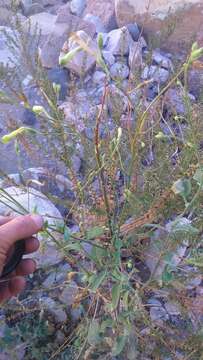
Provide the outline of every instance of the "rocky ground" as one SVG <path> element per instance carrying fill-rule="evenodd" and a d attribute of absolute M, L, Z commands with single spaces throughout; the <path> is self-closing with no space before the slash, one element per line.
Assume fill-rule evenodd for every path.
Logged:
<path fill-rule="evenodd" d="M 119 28 L 116 21 L 114 1 L 73 0 L 67 1 L 44 0 L 42 1 L 22 0 L 17 3 L 15 11 L 24 32 L 29 31 L 30 36 L 34 35 L 36 23 L 41 34 L 38 50 L 41 63 L 50 81 L 61 85 L 58 106 L 64 111 L 65 121 L 75 127 L 89 139 L 93 139 L 93 130 L 96 117 L 101 106 L 106 74 L 91 54 L 81 51 L 63 67 L 59 67 L 59 59 L 77 46 L 72 33 L 76 32 L 79 39 L 88 43 L 92 52 L 97 48 L 98 34 L 102 34 L 103 42 L 102 54 L 111 76 L 109 91 L 112 95 L 107 106 L 109 127 L 113 126 L 112 118 L 116 112 L 121 120 L 122 127 L 128 127 L 127 113 L 129 100 L 134 106 L 142 100 L 144 109 L 156 97 L 160 90 L 171 78 L 175 72 L 177 64 L 182 58 L 159 48 L 151 49 L 147 39 L 143 35 L 140 27 L 134 22 Z M 72 307 L 78 292 L 80 281 L 77 277 L 70 281 L 68 273 L 77 271 L 74 265 L 68 262 L 50 240 L 45 248 L 36 257 L 39 269 L 29 281 L 28 288 L 19 300 L 13 300 L 1 312 L 2 327 L 1 332 L 2 340 L 8 330 L 7 326 L 13 321 L 8 319 L 12 308 L 25 313 L 35 309 L 34 314 L 49 319 L 48 334 L 57 344 L 61 344 L 84 313 L 84 306 Z M 30 211 L 37 208 L 40 213 L 51 216 L 59 224 L 67 210 L 62 206 L 55 206 L 44 194 L 48 193 L 61 199 L 67 197 L 74 198 L 73 184 L 67 176 L 64 166 L 54 158 L 41 152 L 31 158 L 21 151 L 20 163 L 12 144 L 5 145 L 0 144 L 0 170 L 8 175 L 7 179 L 2 176 L 1 185 Z M 10 0 L 0 1 L 0 62 L 12 70 L 16 64 L 22 70 L 21 79 L 21 87 L 29 100 L 30 106 L 43 105 L 43 99 L 28 67 L 22 69 L 24 59 L 16 57 L 9 48 L 4 31 L 13 36 L 15 32 L 16 14 L 14 18 Z M 0 132 L 3 137 L 16 123 L 39 130 L 40 126 L 39 118 L 30 109 L 25 109 L 21 100 L 21 104 L 0 104 Z M 151 321 L 159 323 L 170 321 L 179 326 L 184 326 L 181 322 L 181 312 L 177 305 L 169 300 L 166 293 L 160 293 L 152 296 L 149 301 Z M 175 85 L 164 93 L 163 99 L 166 110 L 183 117 L 186 111 L 180 87 Z M 26 338 L 21 335 L 14 350 L 9 348 L 9 341 L 3 345 L 8 347 L 0 355 L 0 359 L 14 359 L 14 351 L 17 360 L 25 359 L 29 350 Z M 194 69 L 190 72 L 189 97 L 194 104 L 201 96 L 201 86 L 203 82 L 202 70 Z M 202 277 L 194 271 L 188 284 L 188 289 L 198 294 L 197 298 L 201 309 L 203 292 Z M 78 148 L 73 160 L 75 172 L 82 175 L 84 152 L 82 144 L 78 143 Z M 132 85 L 134 73 L 140 75 L 140 81 L 148 83 L 143 89 L 134 89 Z M 203 321 L 201 312 L 191 313 L 191 320 L 195 327 L 197 321 Z M 29 194 L 16 188 L 16 185 L 28 184 L 34 189 Z M 178 249 L 178 262 L 184 255 L 188 246 Z M 162 126 L 163 135 L 169 136 L 169 129 L 163 121 Z M 156 264 L 147 259 L 146 263 L 151 272 Z M 136 120 L 136 112 L 133 112 L 130 119 L 132 127 Z M 46 142 L 38 135 L 43 147 L 46 148 Z M 8 209 L 1 205 L 0 212 L 5 213 Z M 0 82 L 0 89 L 5 91 L 5 83 Z M 146 160 L 148 166 L 153 159 L 149 156 Z M 182 355 L 177 353 L 175 358 L 183 359 Z M 38 353 L 32 358 L 41 359 Z M 170 357 L 162 357 L 163 360 L 174 359 Z M 77 232 L 76 225 L 72 225 Z M 157 250 L 151 249 L 151 253 Z M 103 130 L 105 137 L 105 126 Z M 14 313 L 14 318 L 18 316 Z"/>

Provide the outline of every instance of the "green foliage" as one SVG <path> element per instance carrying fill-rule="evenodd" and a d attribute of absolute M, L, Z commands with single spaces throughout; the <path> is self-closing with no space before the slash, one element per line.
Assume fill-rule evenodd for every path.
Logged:
<path fill-rule="evenodd" d="M 66 258 L 71 260 L 81 281 L 81 285 L 78 289 L 81 300 L 86 310 L 84 318 L 75 330 L 73 340 L 63 346 L 58 358 L 69 359 L 70 344 L 77 353 L 74 358 L 99 359 L 103 356 L 120 356 L 128 360 L 128 348 L 135 338 L 135 346 L 131 351 L 132 356 L 142 357 L 151 342 L 155 344 L 149 356 L 156 359 L 158 354 L 169 353 L 176 349 L 189 352 L 185 355 L 190 358 L 190 352 L 177 336 L 167 342 L 165 340 L 172 329 L 168 323 L 162 328 L 151 321 L 149 309 L 146 304 L 151 293 L 168 292 L 174 297 L 180 293 L 179 285 L 184 278 L 181 268 L 182 264 L 173 260 L 180 245 L 186 244 L 193 249 L 200 246 L 202 211 L 201 201 L 203 180 L 202 171 L 202 154 L 199 145 L 201 138 L 202 123 L 200 113 L 193 122 L 193 109 L 187 96 L 187 72 L 193 61 L 198 59 L 202 52 L 194 43 L 188 60 L 165 88 L 161 89 L 159 95 L 145 109 L 143 100 L 137 105 L 132 105 L 129 92 L 122 89 L 119 84 L 114 85 L 129 101 L 129 118 L 132 110 L 136 115 L 136 121 L 130 129 L 121 126 L 121 121 L 117 107 L 113 113 L 113 129 L 108 128 L 108 113 L 104 111 L 105 105 L 109 104 L 110 98 L 107 90 L 111 80 L 107 66 L 102 56 L 103 39 L 99 34 L 98 41 L 98 49 L 94 54 L 97 62 L 107 74 L 107 83 L 103 96 L 103 103 L 94 123 L 91 118 L 86 120 L 88 125 L 94 128 L 94 138 L 90 140 L 72 124 L 68 122 L 58 104 L 59 87 L 49 82 L 37 59 L 32 59 L 29 70 L 43 97 L 43 104 L 38 104 L 32 107 L 20 88 L 13 88 L 11 81 L 14 72 L 1 71 L 1 79 L 9 85 L 9 93 L 0 94 L 1 101 L 6 103 L 23 101 L 24 108 L 32 110 L 38 117 L 40 130 L 38 135 L 46 138 L 47 149 L 42 148 L 40 141 L 32 134 L 34 130 L 16 124 L 15 129 L 1 139 L 5 143 L 18 139 L 19 157 L 23 145 L 28 136 L 39 151 L 64 167 L 66 175 L 73 181 L 75 200 L 55 199 L 56 203 L 71 209 L 70 213 L 79 225 L 79 232 L 73 235 L 65 224 L 55 229 L 46 223 L 44 227 L 44 233 L 51 238 Z M 31 344 L 31 359 L 47 359 L 55 350 L 47 340 L 51 338 L 47 322 L 37 317 L 36 322 L 29 321 L 15 327 L 16 342 L 21 339 Z M 163 116 L 160 100 L 167 89 L 178 81 L 184 90 L 184 98 L 187 110 L 184 120 L 188 125 L 184 132 L 180 126 L 181 119 L 173 114 L 167 118 L 166 124 L 172 134 L 168 136 L 164 135 L 160 123 L 160 114 Z M 149 249 L 150 238 L 158 228 L 160 234 L 154 242 L 157 251 L 155 269 L 144 281 L 141 276 L 147 270 L 139 270 Z M 82 175 L 75 171 L 73 165 L 73 155 L 77 155 L 77 143 L 84 145 L 85 165 Z M 60 59 L 60 64 L 64 65 L 73 58 L 78 51 L 90 51 L 86 44 L 79 42 L 77 48 Z M 24 63 L 30 56 L 30 42 L 22 35 L 18 35 L 22 46 Z M 202 269 L 202 255 L 191 256 L 184 262 Z M 14 338 L 8 328 L 2 341 L 2 348 L 11 344 Z M 181 131 L 181 137 L 171 130 L 171 124 L 174 120 Z M 153 276 L 162 263 L 161 281 Z M 118 106 L 121 101 L 116 92 L 112 95 Z M 153 106 L 157 106 L 155 113 L 155 119 L 150 118 Z M 20 73 L 16 64 L 15 72 L 20 84 Z M 106 135 L 101 137 L 101 129 L 104 122 Z M 181 291 L 188 295 L 183 281 Z M 85 244 L 91 245 L 91 252 L 85 249 Z M 122 231 L 128 223 L 131 230 Z M 182 75 L 185 75 L 185 84 L 181 83 Z M 150 161 L 145 165 L 146 159 L 153 154 Z M 95 192 L 95 180 L 100 185 Z M 85 268 L 83 263 L 84 259 L 90 266 Z M 12 45 L 16 39 L 8 39 Z M 134 88 L 140 88 L 135 80 Z M 173 166 L 174 153 L 177 157 Z M 84 294 L 88 301 L 83 303 Z M 194 354 L 199 352 L 198 344 Z M 24 212 L 19 203 L 19 211 Z M 57 233 L 57 238 L 53 233 L 54 229 Z M 15 50 L 20 48 L 16 43 Z M 45 344 L 39 346 L 38 341 Z"/>

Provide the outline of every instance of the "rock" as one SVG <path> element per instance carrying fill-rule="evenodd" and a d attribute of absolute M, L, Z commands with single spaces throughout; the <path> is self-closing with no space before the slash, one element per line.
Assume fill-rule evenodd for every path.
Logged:
<path fill-rule="evenodd" d="M 58 305 L 54 300 L 50 298 L 43 297 L 41 298 L 40 299 L 40 305 L 52 315 L 54 316 L 56 322 L 61 323 L 65 322 L 67 319 L 66 311 L 59 307 L 59 303 Z"/>
<path fill-rule="evenodd" d="M 148 300 L 148 303 L 150 307 L 150 316 L 152 321 L 155 322 L 158 320 L 168 320 L 169 317 L 161 302 L 158 300 L 154 298 L 152 298 Z"/>
<path fill-rule="evenodd" d="M 105 33 L 106 31 L 106 30 L 101 20 L 98 16 L 90 14 L 86 14 L 84 18 L 84 20 L 88 22 L 93 23 L 96 29 L 96 32 L 99 33 Z"/>
<path fill-rule="evenodd" d="M 160 84 L 160 85 L 164 85 L 169 79 L 170 75 L 168 70 L 161 68 L 158 67 L 154 65 L 150 65 L 152 66 L 146 66 L 143 71 L 141 76 L 142 80 L 154 79 L 152 80 L 154 81 Z"/>
<path fill-rule="evenodd" d="M 128 66 L 123 63 L 116 62 L 116 63 L 112 65 L 110 69 L 110 73 L 113 79 L 121 81 L 128 78 L 129 74 L 129 70 Z"/>
<path fill-rule="evenodd" d="M 23 3 L 23 14 L 28 17 L 29 16 L 44 12 L 44 8 L 41 4 L 37 3 L 32 3 L 32 1 L 23 1 L 24 5 Z"/>
<path fill-rule="evenodd" d="M 176 316 L 180 315 L 181 311 L 180 313 L 180 309 L 178 305 L 179 304 L 177 304 L 173 302 L 167 301 L 164 306 L 165 306 L 165 308 L 168 314 L 171 315 L 176 315 Z"/>
<path fill-rule="evenodd" d="M 71 281 L 69 285 L 68 283 L 67 286 L 62 292 L 59 296 L 59 300 L 67 306 L 70 306 L 74 304 L 76 296 L 78 293 L 78 288 L 77 284 L 73 281 Z"/>
<path fill-rule="evenodd" d="M 201 99 L 203 95 L 203 67 L 202 69 L 190 70 L 189 73 L 188 77 L 189 91 L 197 98 Z"/>
<path fill-rule="evenodd" d="M 59 345 L 62 345 L 65 341 L 65 336 L 62 331 L 58 330 L 56 334 L 56 340 Z"/>
<path fill-rule="evenodd" d="M 165 55 L 161 53 L 159 49 L 154 49 L 152 53 L 152 58 L 153 62 L 161 67 L 170 71 L 173 71 L 173 65 L 171 60 Z"/>
<path fill-rule="evenodd" d="M 99 17 L 106 30 L 106 31 L 110 31 L 116 28 L 117 28 L 116 20 L 115 15 L 115 7 L 114 0 L 102 0 L 104 1 L 98 0 L 87 0 L 87 5 L 85 11 L 85 15 L 87 14 L 91 14 Z"/>
<path fill-rule="evenodd" d="M 25 359 L 26 354 L 27 344 L 22 342 L 13 348 L 11 352 L 9 351 L 5 351 L 1 352 L 1 360 L 13 360 L 13 354 L 15 354 L 15 359 L 17 360 L 21 360 Z"/>
<path fill-rule="evenodd" d="M 60 213 L 57 209 L 45 195 L 38 191 L 34 189 L 30 188 L 28 193 L 27 189 L 24 189 L 12 186 L 6 189 L 7 193 L 25 209 L 29 212 L 36 212 L 44 217 L 45 221 L 48 221 L 49 225 L 53 226 L 57 224 L 62 224 L 62 218 Z M 18 206 L 12 203 L 12 201 L 7 201 L 7 206 L 1 203 L 0 204 L 0 213 L 2 214 L 9 211 L 9 204 L 16 212 L 20 209 Z M 0 193 L 0 199 L 2 196 Z"/>
<path fill-rule="evenodd" d="M 162 38 L 165 32 L 164 41 L 162 40 L 161 44 L 165 48 L 175 52 L 187 49 L 191 44 L 194 35 L 200 46 L 203 44 L 203 0 L 192 0 L 189 2 L 186 0 L 173 0 L 169 2 L 166 0 L 155 0 L 150 2 L 147 0 L 115 0 L 115 9 L 118 26 L 122 26 L 136 22 L 140 27 L 144 25 L 145 32 L 149 37 L 153 37 L 156 43 Z M 171 29 L 171 24 L 175 25 Z M 168 28 L 168 34 L 166 32 Z"/>
<path fill-rule="evenodd" d="M 126 26 L 133 40 L 136 42 L 139 40 L 140 35 L 140 31 L 138 25 L 135 23 L 129 23 L 131 24 L 127 24 Z"/>
<path fill-rule="evenodd" d="M 107 45 L 105 49 L 106 50 L 112 52 L 113 55 L 119 55 L 124 56 L 129 54 L 129 49 L 133 41 L 131 36 L 127 28 L 128 27 L 124 27 L 120 29 L 112 30 L 108 35 Z"/>
<path fill-rule="evenodd" d="M 127 111 L 128 105 L 128 98 L 124 95 L 122 91 L 118 89 L 115 85 L 111 85 L 108 87 L 109 95 L 107 102 L 108 110 L 113 117 L 118 118 L 120 119 L 121 115 Z"/>
<path fill-rule="evenodd" d="M 59 60 L 58 60 L 60 52 L 61 49 L 71 30 L 70 25 L 69 23 L 65 24 L 66 23 L 56 23 L 51 29 L 49 36 L 45 42 L 40 49 L 39 54 L 41 62 L 43 67 L 48 68 L 56 68 L 59 64 Z"/>
<path fill-rule="evenodd" d="M 84 11 L 84 10 L 86 6 L 86 0 L 71 0 L 70 5 L 70 9 L 72 13 L 73 14 L 79 16 L 81 16 Z"/>
<path fill-rule="evenodd" d="M 57 186 L 61 192 L 61 193 L 66 192 L 73 189 L 73 185 L 71 181 L 67 178 L 62 175 L 58 174 L 59 175 L 56 175 L 55 179 L 57 183 Z"/>
<path fill-rule="evenodd" d="M 63 265 L 61 265 L 59 264 L 55 272 L 53 269 L 50 275 L 46 278 L 42 285 L 43 287 L 48 288 L 49 288 L 57 284 L 62 283 L 66 280 L 67 276 L 67 273 L 71 271 L 71 268 L 69 264 L 67 263 Z"/>
<path fill-rule="evenodd" d="M 70 311 L 71 320 L 74 322 L 78 322 L 81 318 L 84 312 L 84 310 L 81 304 L 79 307 L 72 309 Z"/>
<path fill-rule="evenodd" d="M 129 56 L 129 64 L 130 70 L 132 74 L 135 72 L 139 71 L 139 70 L 141 67 L 143 62 L 142 59 L 142 44 L 139 40 L 139 42 L 133 42 L 130 47 Z"/>
<path fill-rule="evenodd" d="M 22 122 L 23 124 L 27 125 L 32 126 L 36 124 L 36 116 L 32 111 L 28 109 L 24 109 L 23 113 Z"/>
<path fill-rule="evenodd" d="M 53 83 L 60 85 L 60 87 L 59 100 L 63 101 L 66 99 L 68 91 L 69 72 L 67 69 L 57 67 L 49 70 L 48 71 L 48 79 Z"/>
<path fill-rule="evenodd" d="M 79 76 L 84 76 L 95 66 L 96 62 L 96 58 L 83 50 L 82 50 L 78 52 L 77 52 L 73 58 L 73 59 L 68 62 L 65 66 L 67 68 L 71 71 L 75 73 Z M 90 37 L 83 31 L 78 31 L 77 33 L 76 31 L 76 36 L 86 43 L 93 53 L 94 52 L 96 51 L 96 45 Z M 73 36 L 72 35 L 69 39 L 68 43 L 64 44 L 64 45 L 63 49 L 60 55 L 60 58 L 64 56 L 65 54 L 65 50 L 64 52 L 65 47 L 70 51 L 78 47 L 78 43 L 75 40 Z"/>
<path fill-rule="evenodd" d="M 43 12 L 41 13 L 30 16 L 28 20 L 24 21 L 26 22 L 22 24 L 25 31 L 28 31 L 29 27 L 30 27 L 31 34 L 34 35 L 36 30 L 36 25 L 39 31 L 40 30 L 42 36 L 47 36 L 51 34 L 54 30 L 55 24 L 57 17 L 56 15 L 53 15 L 49 13 Z"/>
<path fill-rule="evenodd" d="M 15 34 L 13 30 L 10 28 L 6 26 L 0 26 L 0 64 L 1 64 L 6 67 L 6 66 L 10 66 L 8 67 L 12 68 L 15 66 L 16 62 L 16 58 L 9 48 L 7 42 L 7 35 L 5 34 L 8 34 L 8 37 L 15 38 Z"/>
<path fill-rule="evenodd" d="M 165 105 L 167 110 L 173 113 L 175 113 L 181 115 L 185 115 L 187 111 L 186 106 L 184 100 L 183 90 L 176 88 L 170 88 L 165 94 L 164 99 Z M 194 96 L 192 94 L 188 94 L 189 97 L 191 102 L 194 102 L 195 100 Z"/>
<path fill-rule="evenodd" d="M 104 84 L 104 83 L 106 79 L 106 74 L 102 71 L 96 71 L 93 76 L 93 82 L 96 84 L 100 84 L 98 85 Z"/>
<path fill-rule="evenodd" d="M 4 8 L 0 6 L 0 26 L 9 26 L 11 23 L 12 18 L 13 14 L 9 9 L 5 8 Z"/>
<path fill-rule="evenodd" d="M 112 66 L 115 62 L 115 58 L 113 54 L 112 55 L 111 51 L 107 51 L 103 50 L 102 52 L 104 60 L 108 67 Z"/>

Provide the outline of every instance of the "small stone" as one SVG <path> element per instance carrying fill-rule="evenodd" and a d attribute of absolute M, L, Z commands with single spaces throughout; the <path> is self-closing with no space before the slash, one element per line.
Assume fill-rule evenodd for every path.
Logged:
<path fill-rule="evenodd" d="M 112 65 L 110 69 L 110 73 L 113 79 L 117 80 L 121 80 L 120 81 L 128 78 L 129 74 L 129 70 L 128 66 L 123 63 L 120 63 L 116 62 L 116 63 Z"/>
<path fill-rule="evenodd" d="M 68 85 L 69 75 L 69 71 L 66 69 L 57 67 L 49 70 L 48 71 L 48 79 L 53 83 L 60 85 L 60 87 L 59 100 L 63 101 L 66 99 L 68 91 Z"/>
<path fill-rule="evenodd" d="M 59 175 L 56 175 L 55 179 L 57 183 L 57 186 L 62 193 L 68 190 L 72 190 L 73 189 L 73 185 L 71 181 L 67 178 L 65 176 L 61 175 L 57 174 Z"/>
<path fill-rule="evenodd" d="M 166 302 L 164 306 L 165 306 L 165 308 L 169 315 L 176 315 L 176 316 L 180 315 L 180 310 L 178 304 L 177 304 L 173 302 L 168 302 L 170 301 Z"/>
<path fill-rule="evenodd" d="M 97 16 L 90 14 L 86 14 L 84 18 L 84 20 L 94 24 L 96 29 L 96 32 L 99 33 L 105 33 L 106 31 L 106 30 L 100 18 Z"/>
<path fill-rule="evenodd" d="M 83 50 L 80 51 L 78 51 L 75 55 L 64 67 L 68 68 L 71 71 L 76 73 L 76 74 L 80 76 L 84 76 L 95 66 L 96 62 L 96 58 Z M 90 37 L 83 31 L 76 31 L 76 36 L 86 43 L 91 50 L 92 52 L 96 51 L 96 45 Z M 64 48 L 66 47 L 69 51 L 73 50 L 78 47 L 78 43 L 75 40 L 73 36 L 72 35 L 69 39 L 68 43 L 64 44 Z M 64 56 L 66 53 L 62 49 L 60 56 L 60 58 Z"/>
<path fill-rule="evenodd" d="M 154 298 L 150 298 L 152 299 L 148 300 L 148 303 L 150 307 L 150 316 L 152 321 L 163 320 L 168 320 L 169 317 L 161 302 Z"/>
<path fill-rule="evenodd" d="M 78 307 L 73 309 L 71 309 L 70 314 L 72 321 L 76 322 L 80 320 L 84 312 L 83 307 L 81 306 Z"/>
<path fill-rule="evenodd" d="M 101 84 L 105 82 L 106 78 L 106 74 L 104 72 L 100 71 L 96 71 L 93 76 L 93 82 L 96 84 Z"/>
<path fill-rule="evenodd" d="M 49 288 L 51 287 L 55 284 L 63 283 L 66 279 L 67 277 L 67 273 L 71 271 L 71 268 L 69 264 L 66 264 L 62 266 L 59 264 L 56 271 L 54 271 L 50 274 L 49 275 L 43 283 L 43 287 Z"/>
<path fill-rule="evenodd" d="M 127 97 L 124 95 L 122 91 L 118 89 L 115 85 L 110 85 L 109 88 L 109 95 L 107 103 L 108 109 L 110 112 L 110 113 L 112 116 L 120 119 L 121 115 L 127 111 L 129 101 Z"/>
<path fill-rule="evenodd" d="M 27 4 L 23 6 L 23 14 L 28 17 L 29 16 L 44 12 L 44 8 L 41 4 L 37 3 L 32 3 L 32 2 L 31 0 L 31 4 Z M 27 1 L 25 2 L 24 0 L 24 3 L 27 3 Z"/>
<path fill-rule="evenodd" d="M 103 50 L 102 52 L 104 60 L 108 67 L 112 66 L 115 62 L 116 61 L 114 55 L 109 51 L 107 51 Z"/>
<path fill-rule="evenodd" d="M 30 16 L 28 20 L 25 21 L 22 25 L 23 25 L 23 29 L 28 31 L 30 29 L 31 34 L 34 35 L 36 30 L 36 26 L 39 28 L 37 29 L 41 31 L 41 35 L 44 36 L 50 35 L 53 31 L 55 26 L 56 18 L 57 18 L 56 15 L 53 15 L 49 13 L 43 12 L 41 13 Z"/>
<path fill-rule="evenodd" d="M 155 63 L 163 68 L 164 68 L 170 71 L 173 71 L 173 65 L 171 61 L 167 56 L 162 54 L 159 49 L 155 49 L 154 51 L 153 49 L 152 55 L 152 59 Z"/>
<path fill-rule="evenodd" d="M 170 76 L 169 71 L 165 69 L 157 67 L 158 66 L 152 65 L 150 66 L 146 66 L 143 71 L 141 76 L 142 80 L 154 79 L 152 80 L 162 85 L 166 83 L 168 80 Z"/>
<path fill-rule="evenodd" d="M 127 28 L 128 27 L 124 27 L 120 29 L 112 30 L 108 35 L 108 42 L 106 47 L 105 50 L 109 51 L 114 55 L 119 55 L 124 56 L 129 54 L 129 48 L 133 41 L 131 36 Z"/>
<path fill-rule="evenodd" d="M 177 88 L 170 88 L 165 94 L 164 99 L 166 108 L 172 112 L 180 115 L 185 115 L 187 111 L 186 106 L 184 100 L 184 95 L 182 90 Z M 188 94 L 189 97 L 191 102 L 193 102 L 195 101 L 195 97 L 191 94 Z"/>
<path fill-rule="evenodd" d="M 78 293 L 78 287 L 76 283 L 77 282 L 71 281 L 67 286 L 62 292 L 59 296 L 59 300 L 67 306 L 70 306 L 74 304 L 76 296 Z"/>
<path fill-rule="evenodd" d="M 23 113 L 22 122 L 22 123 L 27 125 L 32 126 L 36 124 L 36 115 L 29 109 L 24 109 Z"/>
<path fill-rule="evenodd" d="M 71 0 L 70 5 L 70 9 L 72 13 L 73 14 L 79 16 L 81 16 L 84 11 L 84 10 L 86 6 L 86 0 Z"/>
<path fill-rule="evenodd" d="M 55 308 L 57 309 L 52 309 L 52 313 L 54 316 L 56 322 L 58 323 L 62 323 L 66 322 L 67 318 L 67 314 L 66 314 L 65 310 L 64 310 L 60 308 Z"/>
<path fill-rule="evenodd" d="M 126 26 L 132 38 L 135 42 L 137 42 L 140 36 L 140 31 L 138 25 L 135 23 L 129 23 L 131 24 L 127 24 Z"/>

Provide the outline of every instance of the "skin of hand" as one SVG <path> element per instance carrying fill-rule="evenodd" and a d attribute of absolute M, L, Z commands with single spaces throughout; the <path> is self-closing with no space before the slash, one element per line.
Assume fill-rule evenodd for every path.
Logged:
<path fill-rule="evenodd" d="M 29 254 L 34 252 L 38 250 L 39 246 L 39 242 L 37 238 L 32 236 L 42 230 L 43 224 L 43 218 L 38 215 L 27 215 L 13 218 L 11 217 L 4 217 L 0 216 L 0 273 L 1 275 L 4 266 L 7 261 L 8 255 L 16 241 L 23 239 L 25 239 L 25 254 Z M 26 283 L 25 276 L 31 274 L 35 271 L 36 267 L 36 262 L 32 259 L 23 259 L 14 271 L 6 277 L 0 280 L 0 302 L 4 302 L 12 297 L 17 295 L 22 292 L 25 287 Z"/>

